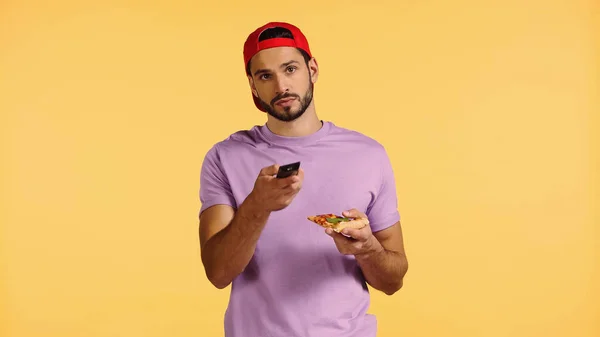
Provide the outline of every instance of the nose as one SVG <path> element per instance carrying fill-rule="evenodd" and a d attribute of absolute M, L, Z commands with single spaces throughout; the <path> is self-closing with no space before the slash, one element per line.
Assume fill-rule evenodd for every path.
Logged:
<path fill-rule="evenodd" d="M 289 86 L 287 80 L 284 76 L 277 76 L 275 86 L 276 84 L 276 93 L 277 95 L 282 94 L 288 91 L 289 91 Z"/>

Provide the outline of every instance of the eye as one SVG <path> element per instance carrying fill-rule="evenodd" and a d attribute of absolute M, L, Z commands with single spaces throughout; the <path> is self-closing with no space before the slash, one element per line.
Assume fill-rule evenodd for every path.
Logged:
<path fill-rule="evenodd" d="M 269 78 L 270 74 L 263 74 L 258 77 L 262 80 L 267 80 Z"/>
<path fill-rule="evenodd" d="M 287 72 L 289 73 L 293 73 L 297 68 L 294 66 L 288 66 L 286 69 Z"/>

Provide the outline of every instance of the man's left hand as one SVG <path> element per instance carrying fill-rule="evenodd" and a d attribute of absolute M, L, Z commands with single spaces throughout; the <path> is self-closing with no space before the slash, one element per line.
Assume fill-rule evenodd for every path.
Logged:
<path fill-rule="evenodd" d="M 329 228 L 326 229 L 326 233 L 333 238 L 339 252 L 345 255 L 353 255 L 357 256 L 362 255 L 370 255 L 382 251 L 383 247 L 377 239 L 373 236 L 370 225 L 367 225 L 360 229 L 346 228 L 341 231 L 341 234 L 336 232 Z M 348 217 L 361 217 L 368 218 L 365 214 L 355 209 L 351 209 L 351 210 L 343 212 L 342 215 Z"/>

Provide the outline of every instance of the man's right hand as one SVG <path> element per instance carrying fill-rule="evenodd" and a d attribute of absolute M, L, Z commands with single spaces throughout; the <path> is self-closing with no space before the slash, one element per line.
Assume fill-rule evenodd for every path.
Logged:
<path fill-rule="evenodd" d="M 254 187 L 250 195 L 256 206 L 265 211 L 269 212 L 281 210 L 290 205 L 293 200 L 300 190 L 303 183 L 304 173 L 301 167 L 297 175 L 293 175 L 286 178 L 275 178 L 280 166 L 277 164 L 262 168 L 255 182 Z"/>

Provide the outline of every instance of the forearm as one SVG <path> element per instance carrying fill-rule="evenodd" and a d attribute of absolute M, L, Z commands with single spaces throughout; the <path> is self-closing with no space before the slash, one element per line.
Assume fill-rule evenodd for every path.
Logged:
<path fill-rule="evenodd" d="M 366 280 L 372 287 L 385 293 L 390 296 L 402 287 L 404 275 L 406 274 L 408 267 L 406 256 L 395 251 L 387 250 L 379 244 L 378 248 L 374 252 L 355 256 Z"/>
<path fill-rule="evenodd" d="M 258 239 L 266 223 L 269 216 L 269 212 L 261 210 L 257 207 L 255 202 L 249 197 L 241 204 L 229 225 L 209 239 L 204 246 L 202 250 L 202 258 L 209 280 L 218 288 L 223 288 L 230 284 L 245 268 L 253 256 Z"/>

